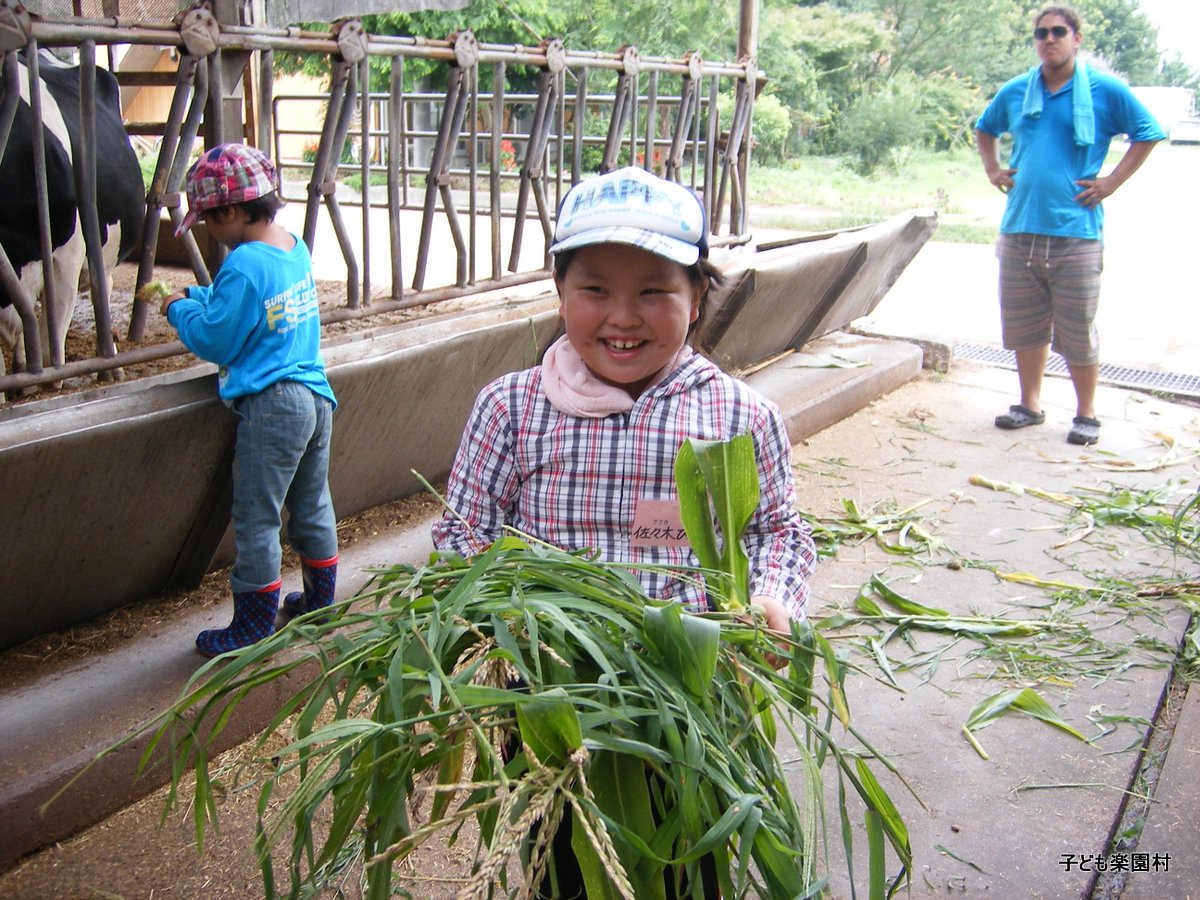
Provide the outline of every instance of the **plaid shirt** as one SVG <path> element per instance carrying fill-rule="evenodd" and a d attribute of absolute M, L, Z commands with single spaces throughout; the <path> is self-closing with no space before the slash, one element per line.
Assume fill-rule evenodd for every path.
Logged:
<path fill-rule="evenodd" d="M 695 353 L 671 375 L 645 392 L 627 413 L 615 413 L 602 418 L 585 418 L 564 414 L 551 405 L 542 387 L 540 366 L 504 376 L 485 387 L 478 396 L 450 473 L 447 501 L 466 523 L 447 513 L 432 529 L 435 546 L 469 556 L 482 552 L 508 526 L 566 550 L 595 549 L 605 560 L 630 563 L 649 596 L 681 601 L 697 612 L 709 608 L 701 586 L 639 565 L 697 566 L 698 560 L 688 547 L 632 547 L 631 534 L 636 500 L 675 498 L 674 459 L 684 438 L 723 440 L 748 432 L 753 436 L 761 481 L 761 501 L 744 534 L 751 570 L 751 594 L 778 598 L 795 618 L 804 618 L 816 554 L 810 531 L 795 509 L 790 446 L 778 407 Z"/>

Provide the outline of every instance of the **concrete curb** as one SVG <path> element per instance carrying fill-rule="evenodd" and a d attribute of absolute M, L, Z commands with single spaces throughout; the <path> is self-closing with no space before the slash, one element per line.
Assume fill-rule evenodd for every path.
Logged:
<path fill-rule="evenodd" d="M 1139 845 L 1153 849 L 1140 855 L 1144 858 L 1136 861 L 1130 853 L 1131 872 L 1122 896 L 1123 900 L 1155 900 L 1166 897 L 1183 898 L 1196 896 L 1194 856 L 1200 843 L 1200 820 L 1197 816 L 1197 793 L 1200 782 L 1200 692 L 1193 684 L 1188 689 L 1153 796 L 1154 800 L 1139 839 Z"/>

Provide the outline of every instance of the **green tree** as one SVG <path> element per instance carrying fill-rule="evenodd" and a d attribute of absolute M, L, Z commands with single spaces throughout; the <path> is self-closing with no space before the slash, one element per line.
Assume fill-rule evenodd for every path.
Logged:
<path fill-rule="evenodd" d="M 553 5 L 547 0 L 476 0 L 470 6 L 461 10 L 368 15 L 363 17 L 364 28 L 372 35 L 402 35 L 441 39 L 463 30 L 472 30 L 481 42 L 535 46 L 545 38 L 561 36 L 568 22 L 561 5 Z M 404 64 L 406 90 L 420 83 L 428 83 L 439 86 L 445 83 L 445 63 L 409 57 Z M 329 74 L 329 59 L 322 55 L 289 54 L 277 54 L 277 67 L 284 72 L 303 72 L 313 77 L 325 79 Z M 387 91 L 390 74 L 390 60 L 374 56 L 370 61 L 372 90 Z M 510 81 L 518 88 L 533 87 L 537 73 L 524 71 L 519 67 L 509 67 Z M 314 28 L 325 29 L 327 25 L 315 25 Z"/>
<path fill-rule="evenodd" d="M 567 21 L 560 7 L 545 0 L 476 0 L 462 10 L 380 14 L 363 17 L 364 26 L 370 33 L 384 35 L 410 35 L 444 39 L 457 31 L 472 30 L 480 42 L 535 46 L 544 39 L 561 36 Z M 426 81 L 438 87 L 445 81 L 445 65 L 439 62 L 417 59 L 405 60 L 405 82 L 410 85 Z M 532 88 L 536 83 L 536 72 L 522 67 L 508 67 L 509 83 L 517 90 Z M 388 60 L 376 59 L 373 63 L 373 88 L 384 90 L 387 84 Z"/>
<path fill-rule="evenodd" d="M 1171 59 L 1165 59 L 1160 72 L 1162 83 L 1167 86 L 1178 87 L 1185 87 L 1195 92 L 1200 87 L 1200 71 L 1194 69 L 1183 60 L 1180 54 L 1176 53 Z"/>
<path fill-rule="evenodd" d="M 706 0 L 671 0 L 670 4 L 655 0 L 623 0 L 619 3 L 597 3 L 592 0 L 563 0 L 556 4 L 556 10 L 568 24 L 561 35 L 569 47 L 607 51 L 613 51 L 627 44 L 636 45 L 642 55 L 678 57 L 689 51 L 700 50 L 710 59 L 735 59 L 738 30 L 738 4 L 730 2 L 716 4 Z"/>
<path fill-rule="evenodd" d="M 820 151 L 831 149 L 837 121 L 848 107 L 878 79 L 880 62 L 891 49 L 891 37 L 873 16 L 865 13 L 849 13 L 825 3 L 808 6 L 769 0 L 764 8 L 760 27 L 759 64 L 771 81 L 772 91 L 790 111 L 794 145 L 806 140 Z"/>
<path fill-rule="evenodd" d="M 753 114 L 754 159 L 767 161 L 780 162 L 788 156 L 789 140 L 792 130 L 789 110 L 775 94 L 764 92 L 755 99 Z M 718 102 L 719 115 L 722 122 L 731 121 L 734 102 L 733 93 L 726 93 L 719 97 Z"/>
<path fill-rule="evenodd" d="M 947 72 L 978 85 L 1000 84 L 1021 68 L 1027 51 L 1026 15 L 1015 0 L 852 0 L 842 0 L 845 9 L 872 14 L 892 35 L 892 51 L 886 61 L 885 70 L 888 77 L 904 70 L 922 76 L 937 72 Z"/>
<path fill-rule="evenodd" d="M 921 114 L 922 97 L 919 83 L 911 73 L 902 73 L 876 85 L 871 91 L 860 96 L 851 104 L 839 125 L 838 132 L 841 146 L 855 157 L 860 174 L 869 174 L 879 169 L 897 171 L 913 148 L 923 143 L 925 127 Z"/>
<path fill-rule="evenodd" d="M 949 150 L 962 145 L 969 145 L 973 139 L 973 125 L 982 104 L 981 91 L 968 80 L 949 70 L 927 74 L 922 78 L 918 90 L 920 97 L 919 114 L 923 128 L 922 145 L 937 150 Z"/>
<path fill-rule="evenodd" d="M 1161 83 L 1157 34 L 1157 30 L 1139 7 L 1138 0 L 1079 0 L 1076 7 L 1082 18 L 1083 47 L 1095 53 L 1111 66 L 1116 73 L 1133 85 L 1155 85 Z"/>
<path fill-rule="evenodd" d="M 786 158 L 791 127 L 790 115 L 788 110 L 774 94 L 764 93 L 756 99 L 754 108 L 753 133 L 756 148 L 755 153 L 761 157 L 774 162 L 779 162 Z"/>

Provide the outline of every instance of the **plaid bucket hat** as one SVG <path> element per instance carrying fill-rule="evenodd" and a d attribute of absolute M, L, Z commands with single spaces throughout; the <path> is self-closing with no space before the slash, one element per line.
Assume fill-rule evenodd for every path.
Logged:
<path fill-rule="evenodd" d="M 577 183 L 567 193 L 560 207 L 551 252 L 556 253 L 601 243 L 620 243 L 640 248 L 685 266 L 692 266 L 699 258 L 708 256 L 707 219 L 703 203 L 693 191 L 681 184 L 661 178 L 637 167 L 627 167 Z"/>
<path fill-rule="evenodd" d="M 180 237 L 191 228 L 206 210 L 244 202 L 264 196 L 278 190 L 276 171 L 270 159 L 259 149 L 244 144 L 232 143 L 219 145 L 204 152 L 188 171 L 186 181 L 189 210 L 175 234 Z"/>

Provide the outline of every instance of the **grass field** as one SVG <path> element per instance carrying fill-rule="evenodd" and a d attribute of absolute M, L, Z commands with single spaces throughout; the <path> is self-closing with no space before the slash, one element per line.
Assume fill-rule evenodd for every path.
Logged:
<path fill-rule="evenodd" d="M 939 213 L 938 241 L 989 243 L 994 242 L 1005 198 L 987 181 L 975 149 L 962 149 L 948 153 L 915 152 L 899 173 L 880 172 L 867 177 L 856 173 L 844 157 L 802 157 L 782 167 L 754 166 L 750 182 L 750 204 L 754 211 L 753 221 L 763 226 L 812 230 L 852 226 L 877 221 L 911 208 L 933 208 Z"/>
<path fill-rule="evenodd" d="M 879 221 L 910 208 L 932 208 L 938 212 L 939 224 L 935 237 L 939 241 L 965 243 L 994 243 L 1006 198 L 988 182 L 976 150 L 972 147 L 949 152 L 913 151 L 899 172 L 877 172 L 867 177 L 855 172 L 846 156 L 805 156 L 778 167 L 754 162 L 749 189 L 752 222 L 760 226 L 801 230 L 822 230 L 860 225 Z M 1105 167 L 1114 165 L 1126 151 L 1126 144 L 1114 140 Z"/>

